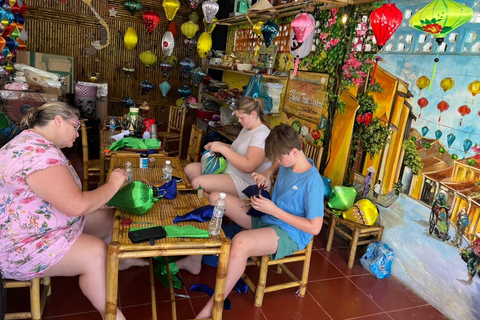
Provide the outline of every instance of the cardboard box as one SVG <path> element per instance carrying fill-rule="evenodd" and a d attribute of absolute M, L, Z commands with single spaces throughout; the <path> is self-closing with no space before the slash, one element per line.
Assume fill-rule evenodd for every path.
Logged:
<path fill-rule="evenodd" d="M 65 93 L 71 94 L 74 93 L 74 59 L 73 57 L 58 55 L 26 51 L 17 51 L 16 62 L 31 66 L 36 68 L 42 70 L 58 74 L 65 79 L 66 84 Z"/>

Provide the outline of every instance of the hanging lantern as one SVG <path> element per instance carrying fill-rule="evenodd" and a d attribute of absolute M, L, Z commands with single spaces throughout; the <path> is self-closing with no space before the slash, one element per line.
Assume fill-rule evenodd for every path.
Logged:
<path fill-rule="evenodd" d="M 187 57 L 180 62 L 181 70 L 182 68 L 182 73 L 185 79 L 187 79 L 191 71 L 195 66 L 195 64 L 193 60 Z"/>
<path fill-rule="evenodd" d="M 202 2 L 202 9 L 204 16 L 205 19 L 207 23 L 211 23 L 213 19 L 217 13 L 219 9 L 219 7 L 218 3 L 211 0 L 207 0 Z"/>
<path fill-rule="evenodd" d="M 476 94 L 480 93 L 480 81 L 477 80 L 469 84 L 468 89 L 469 91 L 472 95 L 474 98 L 476 95 Z"/>
<path fill-rule="evenodd" d="M 143 19 L 145 23 L 146 29 L 148 33 L 152 34 L 157 27 L 160 22 L 160 16 L 154 11 L 148 11 L 143 14 Z"/>
<path fill-rule="evenodd" d="M 435 135 L 436 139 L 439 140 L 443 134 L 441 130 L 436 130 Z"/>
<path fill-rule="evenodd" d="M 446 151 L 444 147 L 440 147 L 439 146 L 438 151 L 440 154 L 444 154 Z"/>
<path fill-rule="evenodd" d="M 193 38 L 199 29 L 199 26 L 195 23 L 193 21 L 189 21 L 184 23 L 181 25 L 181 30 L 184 35 L 189 39 Z"/>
<path fill-rule="evenodd" d="M 192 92 L 190 88 L 188 86 L 184 85 L 178 88 L 178 92 L 184 99 L 190 96 L 191 96 Z"/>
<path fill-rule="evenodd" d="M 163 4 L 162 5 L 164 9 L 165 13 L 166 16 L 169 21 L 172 21 L 174 18 L 176 14 L 176 13 L 180 6 L 180 2 L 177 0 L 163 0 Z"/>
<path fill-rule="evenodd" d="M 451 158 L 454 160 L 458 160 L 458 155 L 456 154 L 452 154 Z"/>
<path fill-rule="evenodd" d="M 434 0 L 414 15 L 410 20 L 410 26 L 415 29 L 433 35 L 440 49 L 446 35 L 450 32 L 471 20 L 474 14 L 473 10 L 469 7 L 451 0 Z M 435 63 L 432 72 L 431 81 L 429 89 L 430 91 L 439 59 L 437 53 L 437 56 L 434 60 Z"/>
<path fill-rule="evenodd" d="M 420 98 L 417 102 L 418 106 L 419 104 L 420 110 L 419 118 L 421 118 L 421 115 L 422 109 L 426 107 L 429 103 L 428 99 L 427 99 L 424 97 Z"/>
<path fill-rule="evenodd" d="M 134 50 L 138 42 L 138 38 L 136 30 L 133 27 L 129 27 L 126 31 L 124 37 L 124 43 L 127 50 Z"/>
<path fill-rule="evenodd" d="M 176 56 L 172 55 L 170 56 L 162 56 L 162 61 L 166 61 L 170 63 L 172 67 L 175 67 L 178 63 L 178 58 Z"/>
<path fill-rule="evenodd" d="M 173 53 L 174 45 L 174 37 L 171 31 L 166 31 L 162 38 L 162 51 L 165 56 L 169 56 Z"/>
<path fill-rule="evenodd" d="M 463 143 L 463 147 L 465 154 L 469 151 L 473 144 L 473 142 L 469 139 L 465 139 Z"/>
<path fill-rule="evenodd" d="M 170 31 L 175 39 L 176 36 L 177 38 L 178 32 L 176 26 L 174 22 L 175 21 L 171 21 L 169 24 L 167 31 Z"/>
<path fill-rule="evenodd" d="M 206 32 L 203 32 L 198 39 L 197 47 L 197 51 L 198 55 L 202 58 L 207 58 L 207 57 L 211 50 L 212 46 L 212 39 L 210 33 Z"/>
<path fill-rule="evenodd" d="M 199 19 L 199 18 L 198 14 L 194 11 L 192 12 L 188 15 L 188 19 L 194 23 L 198 23 Z"/>
<path fill-rule="evenodd" d="M 200 1 L 201 0 L 187 0 L 187 2 L 191 10 L 194 11 L 197 7 Z"/>
<path fill-rule="evenodd" d="M 370 22 L 375 38 L 375 39 L 380 51 L 383 47 L 400 25 L 403 19 L 403 15 L 401 11 L 392 2 L 387 4 L 383 4 L 383 6 L 373 11 L 370 16 Z M 371 81 L 371 85 L 373 85 L 376 71 L 378 64 L 378 59 L 375 59 L 376 61 L 372 75 Z"/>
<path fill-rule="evenodd" d="M 262 27 L 264 23 L 263 21 L 260 21 L 256 22 L 253 26 L 253 31 L 256 35 L 260 37 L 261 35 L 262 37 Z"/>
<path fill-rule="evenodd" d="M 146 80 L 142 82 L 141 81 L 140 85 L 142 92 L 142 94 L 146 94 L 145 95 L 152 90 L 153 90 L 153 84 L 151 83 L 147 80 Z"/>
<path fill-rule="evenodd" d="M 167 77 L 168 73 L 172 70 L 172 66 L 170 62 L 166 61 L 162 61 L 164 62 L 160 63 L 160 67 L 162 71 L 164 77 Z"/>
<path fill-rule="evenodd" d="M 17 50 L 22 51 L 20 50 L 25 50 L 26 48 L 26 46 L 24 42 L 19 38 L 18 37 L 15 41 L 18 43 L 18 47 Z"/>
<path fill-rule="evenodd" d="M 449 148 L 450 148 L 452 144 L 453 144 L 456 139 L 456 136 L 452 133 L 450 133 L 447 137 L 447 143 Z"/>
<path fill-rule="evenodd" d="M 444 91 L 445 92 L 449 90 L 453 87 L 455 83 L 453 79 L 449 77 L 447 77 L 441 81 L 441 86 Z"/>
<path fill-rule="evenodd" d="M 425 135 L 429 132 L 429 128 L 427 126 L 423 126 L 425 127 L 422 127 L 421 131 L 423 136 L 427 136 Z"/>
<path fill-rule="evenodd" d="M 313 42 L 313 37 L 314 33 L 313 31 L 315 24 L 315 20 L 313 16 L 309 14 L 305 13 L 301 13 L 295 17 L 291 24 L 291 26 L 294 32 L 290 32 L 290 52 L 295 59 L 294 71 L 293 76 L 295 77 L 297 73 L 299 61 L 310 53 Z M 301 36 L 301 39 L 296 37 Z"/>
<path fill-rule="evenodd" d="M 474 159 L 472 158 L 471 158 L 467 160 L 467 164 L 471 166 L 475 166 L 476 163 Z"/>
<path fill-rule="evenodd" d="M 131 65 L 127 63 L 122 69 L 122 70 L 127 76 L 128 79 L 132 73 L 136 71 L 135 70 Z"/>
<path fill-rule="evenodd" d="M 458 111 L 461 115 L 462 116 L 460 122 L 459 126 L 461 126 L 462 125 L 463 117 L 466 115 L 470 114 L 471 110 L 467 105 L 463 105 L 458 108 Z"/>
<path fill-rule="evenodd" d="M 218 19 L 215 17 L 214 17 L 211 23 L 207 23 L 204 18 L 203 21 L 205 27 L 205 31 L 211 34 L 216 26 L 216 22 L 218 22 Z"/>
<path fill-rule="evenodd" d="M 441 120 L 441 114 L 445 111 L 449 109 L 449 104 L 444 100 L 443 100 L 437 104 L 437 108 L 440 112 L 440 117 L 439 115 L 438 124 Z"/>
<path fill-rule="evenodd" d="M 170 91 L 171 87 L 171 86 L 168 82 L 164 81 L 165 82 L 162 82 L 159 86 L 160 89 L 163 97 L 165 98 L 169 91 Z"/>
<path fill-rule="evenodd" d="M 272 42 L 279 32 L 279 28 L 277 24 L 272 20 L 268 20 L 267 22 L 262 25 L 261 29 L 263 37 L 266 47 L 269 47 Z"/>
<path fill-rule="evenodd" d="M 202 82 L 206 75 L 205 71 L 200 67 L 197 67 L 191 71 L 193 82 L 195 87 L 198 87 L 201 82 Z"/>
<path fill-rule="evenodd" d="M 121 104 L 125 107 L 123 108 L 129 109 L 131 107 L 135 106 L 135 104 L 133 100 L 128 96 L 125 97 L 121 99 Z"/>
<path fill-rule="evenodd" d="M 431 144 L 427 142 L 425 144 L 424 142 L 424 147 L 425 149 L 429 149 L 431 146 Z"/>
<path fill-rule="evenodd" d="M 137 0 L 130 0 L 124 2 L 124 7 L 125 7 L 127 11 L 129 11 L 132 16 L 141 10 L 142 6 Z"/>
<path fill-rule="evenodd" d="M 6 40 L 1 36 L 0 37 L 0 52 L 3 51 L 4 48 L 6 44 Z"/>
<path fill-rule="evenodd" d="M 187 104 L 196 103 L 197 101 L 195 97 L 191 96 L 187 98 L 186 101 Z"/>
<path fill-rule="evenodd" d="M 143 51 L 139 56 L 140 59 L 143 64 L 147 67 L 151 66 L 152 65 L 157 62 L 157 56 L 153 53 L 150 51 Z"/>
<path fill-rule="evenodd" d="M 291 28 L 292 28 L 297 40 L 299 43 L 303 43 L 314 29 L 315 25 L 315 21 L 312 17 L 312 16 L 306 13 L 299 13 L 301 14 L 297 15 L 291 23 Z"/>

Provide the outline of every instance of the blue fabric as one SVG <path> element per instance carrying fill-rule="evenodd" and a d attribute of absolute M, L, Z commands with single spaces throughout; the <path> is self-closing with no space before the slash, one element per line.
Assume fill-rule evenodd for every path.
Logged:
<path fill-rule="evenodd" d="M 244 229 L 235 223 L 230 223 L 230 224 L 223 226 L 222 227 L 223 230 L 227 238 L 232 239 L 235 235 L 243 230 Z M 218 259 L 219 259 L 218 255 L 204 255 L 202 258 L 202 263 L 210 266 L 217 267 L 218 265 Z"/>
<path fill-rule="evenodd" d="M 289 168 L 280 166 L 272 195 L 272 200 L 278 207 L 287 212 L 294 215 L 311 219 L 324 216 L 324 184 L 318 171 L 313 165 L 313 161 L 308 159 L 312 166 L 311 170 L 301 173 L 295 173 Z M 266 223 L 280 226 L 298 245 L 300 250 L 304 248 L 311 241 L 312 235 L 306 232 L 294 227 L 271 215 L 265 214 L 260 218 Z"/>
<path fill-rule="evenodd" d="M 210 297 L 213 295 L 214 291 L 215 290 L 206 285 L 202 284 L 195 284 L 191 286 L 189 290 L 199 292 L 203 292 L 207 293 Z M 232 307 L 231 302 L 227 297 L 224 301 L 224 310 L 230 310 Z"/>
<path fill-rule="evenodd" d="M 154 195 L 156 198 L 175 199 L 177 195 L 177 186 L 176 181 L 173 179 L 168 182 L 158 187 L 153 187 L 154 191 Z"/>
<path fill-rule="evenodd" d="M 179 222 L 186 221 L 205 222 L 211 220 L 211 218 L 213 214 L 213 210 L 214 206 L 210 205 L 206 205 L 206 206 L 201 207 L 194 210 L 184 215 L 175 217 L 173 222 L 175 224 Z"/>
<path fill-rule="evenodd" d="M 250 185 L 242 191 L 243 194 L 249 198 L 253 196 L 254 196 L 258 195 L 259 189 L 257 185 Z M 264 215 L 265 213 L 262 212 L 257 210 L 252 207 L 247 213 L 249 215 L 255 217 L 259 217 Z M 269 192 L 263 189 L 261 191 L 261 195 L 266 198 L 271 199 Z"/>

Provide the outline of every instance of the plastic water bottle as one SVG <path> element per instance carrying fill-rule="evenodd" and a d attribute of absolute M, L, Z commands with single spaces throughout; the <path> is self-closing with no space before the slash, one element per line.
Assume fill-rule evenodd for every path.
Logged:
<path fill-rule="evenodd" d="M 213 236 L 219 235 L 220 233 L 222 222 L 223 217 L 227 204 L 225 198 L 226 198 L 226 194 L 222 192 L 217 200 L 216 200 L 214 204 L 214 208 L 212 218 L 210 221 L 209 228 L 209 234 Z"/>
<path fill-rule="evenodd" d="M 126 161 L 126 170 L 125 168 L 128 178 L 128 182 L 132 182 L 133 180 L 133 172 L 132 163 L 128 161 L 127 163 Z"/>
<path fill-rule="evenodd" d="M 173 167 L 171 166 L 171 162 L 170 160 L 166 160 L 165 164 L 162 170 L 163 171 L 162 180 L 164 180 L 166 182 L 170 181 L 172 178 Z"/>
<path fill-rule="evenodd" d="M 116 121 L 114 117 L 111 117 L 110 121 L 109 122 L 109 129 L 110 137 L 113 139 L 112 137 L 116 134 Z"/>

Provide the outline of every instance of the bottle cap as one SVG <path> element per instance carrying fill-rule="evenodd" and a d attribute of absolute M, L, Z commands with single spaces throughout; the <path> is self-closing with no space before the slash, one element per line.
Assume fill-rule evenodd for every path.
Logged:
<path fill-rule="evenodd" d="M 171 164 L 171 161 L 170 160 L 166 160 L 165 164 L 166 163 L 167 164 Z"/>
<path fill-rule="evenodd" d="M 225 199 L 226 197 L 226 193 L 222 192 L 221 192 L 219 196 L 221 199 Z"/>
<path fill-rule="evenodd" d="M 200 186 L 199 184 L 198 190 L 202 190 L 201 184 Z"/>

